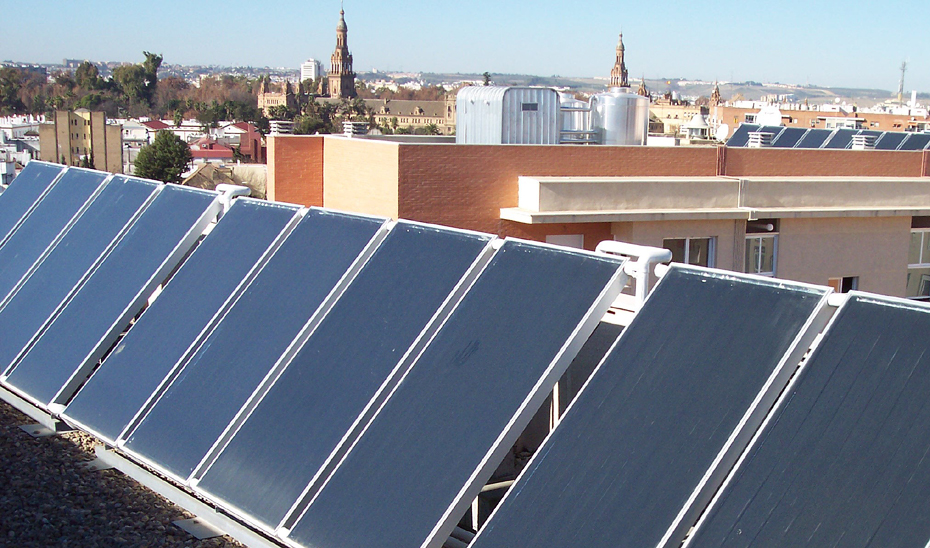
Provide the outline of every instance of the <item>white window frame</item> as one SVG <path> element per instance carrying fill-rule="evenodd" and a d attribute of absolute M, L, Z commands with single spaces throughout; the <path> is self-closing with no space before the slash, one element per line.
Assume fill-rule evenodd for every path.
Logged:
<path fill-rule="evenodd" d="M 716 236 L 704 236 L 700 237 L 679 237 L 663 238 L 663 246 L 665 241 L 672 240 L 681 240 L 685 241 L 684 250 L 685 255 L 683 264 L 693 265 L 690 261 L 690 242 L 693 240 L 708 240 L 708 255 L 707 268 L 714 268 L 716 265 Z M 694 265 L 698 267 L 702 265 Z"/>
<path fill-rule="evenodd" d="M 927 250 L 927 257 L 924 257 L 925 243 L 930 236 L 930 228 L 912 228 L 910 233 L 911 238 L 915 234 L 921 234 L 921 241 L 919 247 L 919 251 L 918 263 L 908 263 L 908 275 L 913 270 L 919 270 L 930 269 L 930 250 Z M 927 296 L 918 295 L 916 296 L 909 296 L 906 298 L 917 300 L 929 300 Z M 909 242 L 908 254 L 910 255 L 910 240 Z M 918 294 L 920 292 L 918 285 Z"/>
<path fill-rule="evenodd" d="M 772 239 L 773 252 L 772 271 L 761 272 L 762 255 L 760 253 L 757 258 L 755 267 L 752 271 L 747 273 L 765 276 L 774 277 L 777 270 L 778 254 L 778 232 L 768 232 L 766 233 L 754 233 L 746 234 L 746 245 L 743 252 L 749 254 L 750 247 L 749 242 L 752 240 L 757 240 L 768 239 Z M 745 265 L 745 256 L 744 263 Z"/>

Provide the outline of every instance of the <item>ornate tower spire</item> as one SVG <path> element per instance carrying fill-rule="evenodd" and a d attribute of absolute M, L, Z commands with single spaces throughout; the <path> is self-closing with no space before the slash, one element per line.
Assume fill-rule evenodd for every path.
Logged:
<path fill-rule="evenodd" d="M 355 74 L 352 67 L 352 57 L 347 44 L 347 27 L 344 16 L 344 9 L 341 9 L 339 22 L 336 29 L 336 48 L 331 57 L 331 70 L 328 76 L 329 84 L 329 93 L 331 97 L 351 98 L 356 96 L 355 83 Z"/>
<path fill-rule="evenodd" d="M 719 88 L 717 81 L 715 81 L 714 86 L 710 100 L 710 104 L 715 106 L 720 104 L 721 100 L 721 96 Z"/>
<path fill-rule="evenodd" d="M 637 89 L 637 94 L 641 96 L 648 97 L 650 96 L 648 89 L 646 88 L 644 76 L 642 76 L 640 84 L 638 90 Z"/>
<path fill-rule="evenodd" d="M 622 31 L 619 37 L 619 41 L 616 50 L 616 60 L 610 74 L 610 87 L 629 87 L 627 69 L 625 65 L 625 48 L 622 39 Z"/>

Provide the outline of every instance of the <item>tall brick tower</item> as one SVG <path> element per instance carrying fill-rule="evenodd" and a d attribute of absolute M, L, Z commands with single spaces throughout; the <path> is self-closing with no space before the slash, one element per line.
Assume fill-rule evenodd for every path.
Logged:
<path fill-rule="evenodd" d="M 616 50 L 616 60 L 610 74 L 610 87 L 629 87 L 628 78 L 628 74 L 624 59 L 625 49 L 622 39 L 622 33 L 620 33 L 619 40 Z"/>
<path fill-rule="evenodd" d="M 355 74 L 352 67 L 352 57 L 347 45 L 347 27 L 344 17 L 344 10 L 340 9 L 340 20 L 337 26 L 336 33 L 337 40 L 335 50 L 331 57 L 331 70 L 328 76 L 330 98 L 351 98 L 356 96 L 355 81 Z"/>

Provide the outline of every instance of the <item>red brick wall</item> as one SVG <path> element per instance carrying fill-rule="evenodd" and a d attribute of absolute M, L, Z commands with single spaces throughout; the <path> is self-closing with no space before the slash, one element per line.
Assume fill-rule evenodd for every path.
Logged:
<path fill-rule="evenodd" d="M 717 158 L 715 148 L 686 148 L 496 145 L 425 145 L 401 145 L 399 163 L 399 217 L 505 235 L 528 237 L 543 230 L 547 233 L 580 233 L 584 231 L 554 232 L 552 227 L 541 229 L 500 220 L 500 208 L 518 206 L 517 176 L 656 176 L 715 175 Z M 609 226 L 595 231 L 609 234 Z"/>
<path fill-rule="evenodd" d="M 924 159 L 921 152 L 887 151 L 870 150 L 865 151 L 813 149 L 780 149 L 726 148 L 723 175 L 740 177 L 759 176 L 864 176 L 917 177 L 922 175 Z"/>
<path fill-rule="evenodd" d="M 272 136 L 268 138 L 267 161 L 268 168 L 267 199 L 300 204 L 308 206 L 323 206 L 323 156 L 324 138 L 317 136 Z"/>

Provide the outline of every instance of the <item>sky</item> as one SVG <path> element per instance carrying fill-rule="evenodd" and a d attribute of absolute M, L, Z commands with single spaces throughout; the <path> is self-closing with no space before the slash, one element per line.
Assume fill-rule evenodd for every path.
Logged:
<path fill-rule="evenodd" d="M 702 80 L 778 82 L 792 84 L 897 90 L 902 60 L 908 62 L 904 91 L 930 92 L 930 35 L 924 28 L 930 17 L 930 2 L 923 0 L 780 2 L 737 1 L 652 3 L 614 0 L 497 2 L 489 0 L 344 0 L 349 44 L 357 73 L 371 70 L 416 72 L 505 73 L 586 77 L 609 75 L 619 32 L 623 33 L 630 79 L 680 78 Z M 0 60 L 59 64 L 63 58 L 141 62 L 144 50 L 162 54 L 170 64 L 293 67 L 313 56 L 327 66 L 334 47 L 340 0 L 287 0 L 267 2 L 225 0 L 136 2 L 40 0 L 0 0 L 0 12 L 7 16 L 0 38 Z"/>

